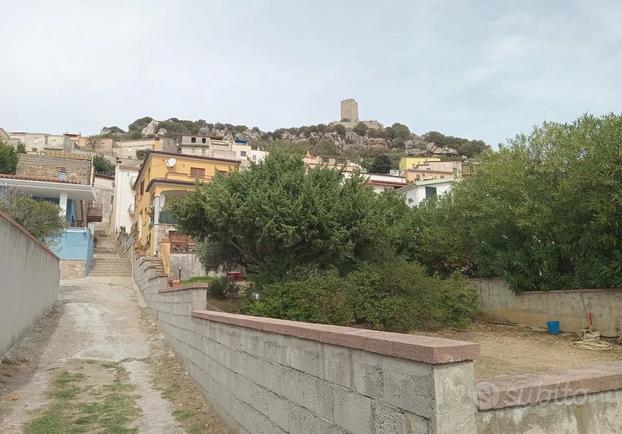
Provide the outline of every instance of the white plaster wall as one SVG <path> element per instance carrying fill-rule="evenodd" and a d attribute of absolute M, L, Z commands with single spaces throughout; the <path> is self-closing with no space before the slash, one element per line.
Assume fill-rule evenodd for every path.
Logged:
<path fill-rule="evenodd" d="M 406 203 L 412 207 L 419 205 L 426 197 L 425 190 L 426 185 L 420 185 L 407 190 L 404 194 Z M 441 183 L 430 185 L 430 187 L 435 187 L 437 191 L 437 197 L 439 197 L 451 190 L 452 186 L 451 181 L 446 183 Z"/>
<path fill-rule="evenodd" d="M 134 219 L 128 211 L 129 206 L 134 203 L 135 196 L 131 184 L 131 180 L 137 176 L 138 170 L 134 170 L 117 166 L 115 172 L 114 191 L 112 213 L 112 219 L 110 227 L 112 233 L 116 233 L 122 225 L 126 228 L 126 232 L 129 232 L 134 221 Z"/>
<path fill-rule="evenodd" d="M 16 225 L 0 215 L 0 359 L 23 334 L 53 305 L 57 298 L 59 283 L 59 259 Z"/>

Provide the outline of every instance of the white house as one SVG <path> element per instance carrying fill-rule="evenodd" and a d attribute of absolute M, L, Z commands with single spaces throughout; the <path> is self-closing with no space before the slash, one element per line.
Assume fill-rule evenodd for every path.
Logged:
<path fill-rule="evenodd" d="M 217 139 L 202 135 L 183 135 L 178 144 L 179 153 L 189 155 L 237 160 L 241 162 L 241 168 L 247 168 L 251 162 L 260 162 L 266 157 L 268 153 L 259 149 L 256 145 L 251 145 L 246 142 L 239 142 L 227 139 Z"/>
<path fill-rule="evenodd" d="M 418 205 L 426 198 L 440 197 L 441 196 L 451 189 L 456 180 L 453 178 L 447 178 L 443 179 L 434 179 L 413 183 L 399 189 L 398 192 L 403 194 L 406 202 L 408 206 L 413 207 Z"/>
<path fill-rule="evenodd" d="M 121 230 L 121 226 L 129 233 L 134 221 L 134 202 L 135 196 L 133 188 L 133 184 L 136 179 L 139 170 L 139 166 L 125 165 L 117 165 L 115 170 L 114 187 L 112 210 L 110 221 L 110 232 L 114 234 Z"/>

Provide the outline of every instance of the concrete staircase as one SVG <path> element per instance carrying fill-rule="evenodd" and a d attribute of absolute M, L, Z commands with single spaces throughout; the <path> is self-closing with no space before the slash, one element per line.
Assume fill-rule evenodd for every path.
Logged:
<path fill-rule="evenodd" d="M 97 241 L 97 246 L 94 250 L 94 256 L 89 275 L 92 276 L 131 276 L 132 272 L 131 263 L 129 258 L 124 258 L 120 257 L 115 247 L 114 241 L 109 237 L 99 235 Z"/>

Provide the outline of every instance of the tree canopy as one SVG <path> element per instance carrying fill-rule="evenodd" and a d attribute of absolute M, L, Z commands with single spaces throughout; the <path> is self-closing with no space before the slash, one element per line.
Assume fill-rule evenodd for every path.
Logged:
<path fill-rule="evenodd" d="M 389 173 L 392 165 L 390 157 L 385 154 L 380 154 L 375 157 L 371 166 L 368 170 L 372 173 L 384 174 Z"/>
<path fill-rule="evenodd" d="M 36 238 L 49 245 L 54 244 L 54 237 L 59 234 L 66 225 L 65 221 L 60 214 L 61 210 L 59 206 L 51 202 L 44 200 L 36 200 L 28 195 L 13 189 L 2 188 L 0 191 L 0 211 L 6 214 L 27 230 Z"/>
<path fill-rule="evenodd" d="M 206 254 L 213 258 L 212 267 L 223 263 L 244 265 L 252 271 L 282 274 L 299 265 L 313 265 L 346 269 L 367 258 L 375 257 L 387 241 L 386 233 L 390 219 L 387 208 L 380 198 L 367 187 L 358 175 L 344 181 L 339 171 L 323 168 L 307 170 L 299 156 L 274 151 L 260 164 L 252 166 L 249 170 L 217 178 L 173 205 L 179 228 L 193 237 L 207 243 Z"/>
<path fill-rule="evenodd" d="M 114 175 L 115 171 L 115 165 L 109 161 L 102 155 L 95 155 L 93 159 L 93 164 L 96 173 L 98 173 L 110 175 Z"/>
<path fill-rule="evenodd" d="M 23 145 L 19 145 L 17 150 L 12 146 L 1 141 L 0 142 L 0 173 L 7 174 L 15 174 L 16 168 L 17 167 L 18 153 L 22 152 L 21 153 L 25 152 Z"/>
<path fill-rule="evenodd" d="M 575 288 L 595 288 L 618 287 L 622 285 L 622 178 L 622 116 L 611 115 L 599 117 L 585 115 L 571 124 L 546 123 L 534 129 L 530 135 L 519 135 L 497 152 L 482 154 L 474 174 L 455 186 L 453 194 L 429 209 L 428 214 L 420 219 L 420 234 L 433 233 L 425 223 L 426 219 L 434 225 L 443 224 L 446 236 L 421 240 L 420 246 L 411 246 L 414 252 L 434 251 L 449 268 L 472 267 L 481 275 L 495 275 L 504 278 L 515 291 Z"/>

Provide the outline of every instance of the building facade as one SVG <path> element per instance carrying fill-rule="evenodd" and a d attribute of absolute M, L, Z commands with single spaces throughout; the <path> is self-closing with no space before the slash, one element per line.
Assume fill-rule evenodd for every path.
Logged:
<path fill-rule="evenodd" d="M 75 142 L 80 135 L 78 134 L 57 134 L 20 132 L 10 132 L 9 134 L 12 144 L 16 145 L 20 143 L 23 144 L 27 153 L 37 153 L 42 152 L 47 149 L 50 150 L 59 150 L 69 152 L 72 150 Z"/>
<path fill-rule="evenodd" d="M 90 155 L 67 153 L 60 151 L 56 152 L 52 151 L 45 154 L 23 154 L 19 155 L 16 171 L 16 175 L 25 176 L 30 176 L 35 175 L 39 177 L 83 184 L 91 185 L 93 180 L 93 169 Z"/>
<path fill-rule="evenodd" d="M 399 193 L 403 194 L 406 204 L 411 207 L 417 206 L 424 200 L 439 197 L 451 190 L 456 180 L 452 178 L 446 179 L 436 179 L 418 182 L 410 184 L 398 190 Z"/>
<path fill-rule="evenodd" d="M 258 162 L 263 160 L 267 156 L 268 152 L 258 149 L 256 145 L 251 145 L 245 142 L 238 142 L 231 140 L 216 139 L 203 135 L 187 135 L 182 136 L 178 144 L 179 153 L 186 155 L 193 155 L 206 157 L 239 160 L 242 168 L 250 167 L 251 162 Z"/>
<path fill-rule="evenodd" d="M 134 223 L 134 214 L 135 216 L 134 206 L 135 194 L 133 188 L 135 182 L 139 171 L 139 166 L 127 165 L 116 165 L 114 182 L 113 205 L 110 220 L 110 233 L 114 235 L 119 232 L 125 232 L 129 233 Z"/>
<path fill-rule="evenodd" d="M 418 181 L 422 181 L 434 179 L 457 178 L 461 176 L 462 172 L 462 161 L 429 161 L 419 165 L 414 168 L 404 170 L 403 174 L 409 183 Z"/>
<path fill-rule="evenodd" d="M 414 169 L 418 166 L 425 163 L 430 162 L 439 162 L 442 160 L 437 157 L 423 157 L 405 156 L 401 158 L 399 164 L 399 170 L 404 171 L 410 169 Z"/>
<path fill-rule="evenodd" d="M 159 241 L 174 222 L 171 219 L 170 211 L 165 208 L 167 199 L 177 196 L 182 196 L 196 188 L 197 183 L 210 182 L 217 176 L 225 176 L 230 173 L 239 170 L 240 162 L 236 160 L 224 159 L 191 155 L 153 151 L 148 154 L 139 171 L 133 187 L 135 195 L 135 213 L 134 217 L 138 230 L 138 241 L 148 254 L 157 254 Z"/>
<path fill-rule="evenodd" d="M 175 140 L 171 138 L 160 137 L 156 136 L 157 137 L 137 140 L 121 141 L 115 142 L 112 149 L 112 153 L 117 159 L 124 160 L 142 160 L 146 151 L 152 151 L 177 152 L 177 148 Z"/>

